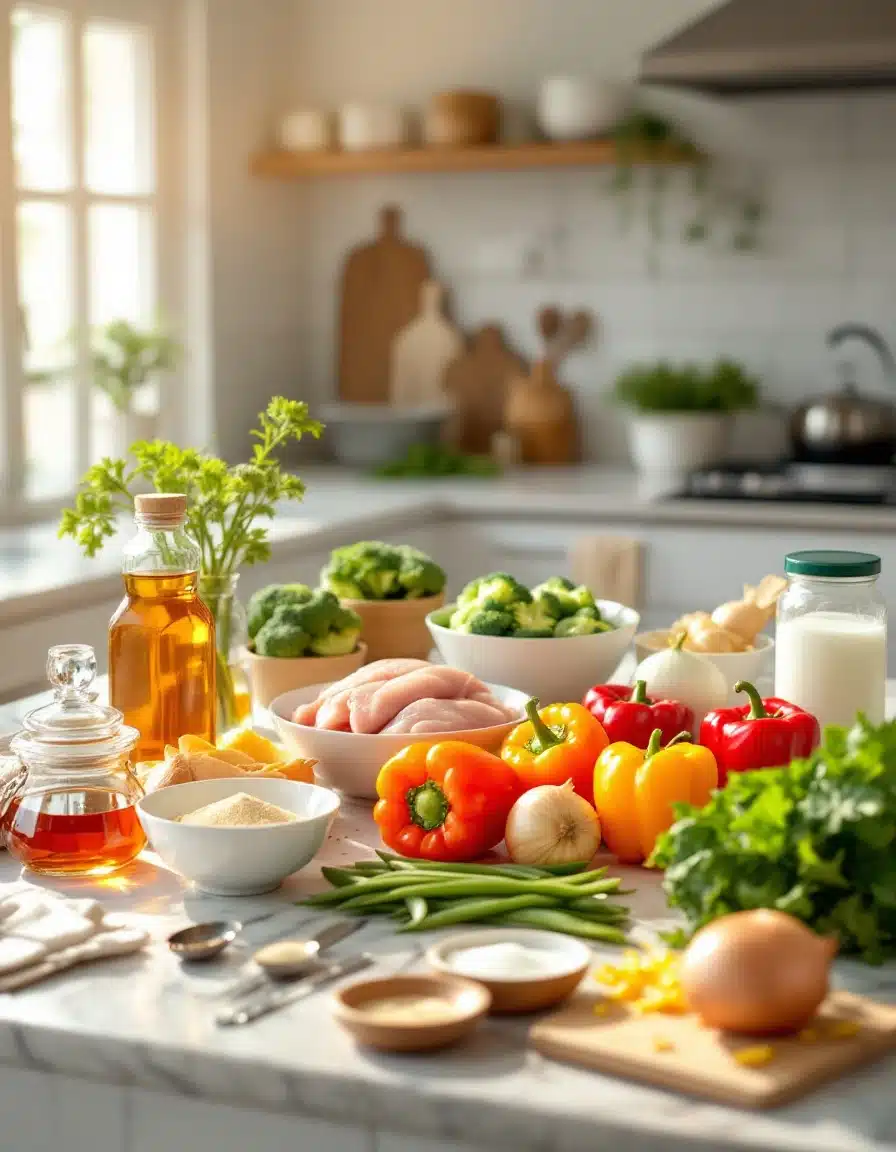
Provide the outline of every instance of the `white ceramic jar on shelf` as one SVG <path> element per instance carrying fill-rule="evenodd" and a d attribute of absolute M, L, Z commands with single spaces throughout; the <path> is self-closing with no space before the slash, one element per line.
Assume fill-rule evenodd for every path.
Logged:
<path fill-rule="evenodd" d="M 887 664 L 886 606 L 876 584 L 881 568 L 880 558 L 869 553 L 831 550 L 793 552 L 785 558 L 785 570 L 791 585 L 778 602 L 776 648 L 775 695 L 814 713 L 823 727 L 827 724 L 852 725 L 860 711 L 874 724 L 884 720 Z"/>

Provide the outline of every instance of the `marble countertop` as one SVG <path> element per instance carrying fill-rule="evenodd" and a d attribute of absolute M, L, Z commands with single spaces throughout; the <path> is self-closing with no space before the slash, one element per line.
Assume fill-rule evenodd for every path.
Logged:
<path fill-rule="evenodd" d="M 368 856 L 376 839 L 367 803 L 347 801 L 319 860 L 271 896 L 227 900 L 195 893 L 148 852 L 125 872 L 98 882 L 41 880 L 43 886 L 71 894 L 97 896 L 109 910 L 125 913 L 149 929 L 153 941 L 147 953 L 73 971 L 44 985 L 0 998 L 0 1064 L 347 1124 L 380 1126 L 415 1139 L 436 1138 L 522 1152 L 577 1152 L 586 1147 L 610 1147 L 631 1152 L 748 1152 L 881 1152 L 896 1149 L 896 1100 L 891 1089 L 896 1060 L 889 1059 L 771 1114 L 750 1115 L 546 1060 L 526 1047 L 526 1021 L 489 1018 L 469 1042 L 440 1054 L 423 1057 L 371 1054 L 358 1048 L 331 1018 L 328 990 L 243 1029 L 219 1029 L 212 1020 L 216 999 L 252 949 L 269 940 L 310 930 L 327 919 L 319 911 L 295 907 L 294 901 L 321 886 L 317 863 L 342 864 Z M 166 951 L 164 936 L 190 921 L 237 917 L 248 920 L 270 912 L 274 917 L 247 926 L 243 941 L 217 963 L 188 970 Z M 376 974 L 423 966 L 419 950 L 429 937 L 400 937 L 387 922 L 371 921 L 333 953 L 367 950 L 377 955 Z M 632 904 L 639 932 L 655 931 L 669 920 L 657 875 L 620 867 L 626 887 L 635 887 Z M 858 991 L 896 1000 L 896 966 L 872 970 L 855 963 L 838 963 L 837 983 Z M 0 887 L 24 883 L 13 860 L 0 853 Z"/>
<path fill-rule="evenodd" d="M 313 466 L 300 470 L 308 489 L 303 504 L 283 505 L 271 530 L 275 553 L 287 556 L 307 545 L 309 538 L 324 546 L 341 541 L 348 532 L 383 532 L 406 524 L 409 518 L 430 519 L 472 516 L 510 520 L 542 516 L 603 524 L 740 525 L 763 529 L 794 528 L 877 534 L 896 533 L 896 513 L 893 509 L 666 499 L 669 492 L 645 485 L 631 472 L 584 466 L 543 470 L 519 470 L 494 479 L 448 478 L 437 480 L 379 480 L 331 466 Z M 70 604 L 73 588 L 98 600 L 114 596 L 119 591 L 119 554 L 113 545 L 92 560 L 84 558 L 71 540 L 58 540 L 55 523 L 0 530 L 0 623 L 21 620 Z"/>

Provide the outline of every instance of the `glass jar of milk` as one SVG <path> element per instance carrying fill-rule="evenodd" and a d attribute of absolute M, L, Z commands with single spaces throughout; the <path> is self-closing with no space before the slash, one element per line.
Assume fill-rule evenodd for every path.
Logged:
<path fill-rule="evenodd" d="M 880 558 L 867 552 L 833 551 L 796 551 L 785 558 L 785 571 L 791 583 L 778 603 L 775 672 L 775 695 L 812 712 L 822 724 L 852 725 L 858 712 L 864 713 L 870 722 L 879 723 L 884 720 L 887 654 L 886 607 L 876 585 L 881 568 Z"/>

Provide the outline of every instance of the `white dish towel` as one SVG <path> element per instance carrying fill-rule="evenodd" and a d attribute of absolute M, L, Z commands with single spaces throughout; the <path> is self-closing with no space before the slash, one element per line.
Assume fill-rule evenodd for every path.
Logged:
<path fill-rule="evenodd" d="M 74 965 L 137 951 L 144 947 L 149 937 L 144 930 L 126 924 L 122 918 L 107 914 L 96 900 L 66 898 L 37 889 L 14 885 L 0 886 L 0 993 L 13 991 L 44 979 Z"/>

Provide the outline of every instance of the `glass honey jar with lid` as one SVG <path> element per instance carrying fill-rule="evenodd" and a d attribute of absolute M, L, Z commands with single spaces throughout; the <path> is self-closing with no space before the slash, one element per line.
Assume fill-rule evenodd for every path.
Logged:
<path fill-rule="evenodd" d="M 0 830 L 10 854 L 33 872 L 56 876 L 104 876 L 132 862 L 147 841 L 134 806 L 144 792 L 131 767 L 131 753 L 139 737 L 138 730 L 124 724 L 120 710 L 99 704 L 93 686 L 97 669 L 94 651 L 88 644 L 58 645 L 49 649 L 47 671 L 54 690 L 54 701 L 30 712 L 10 746 L 22 767 L 0 799 Z"/>

